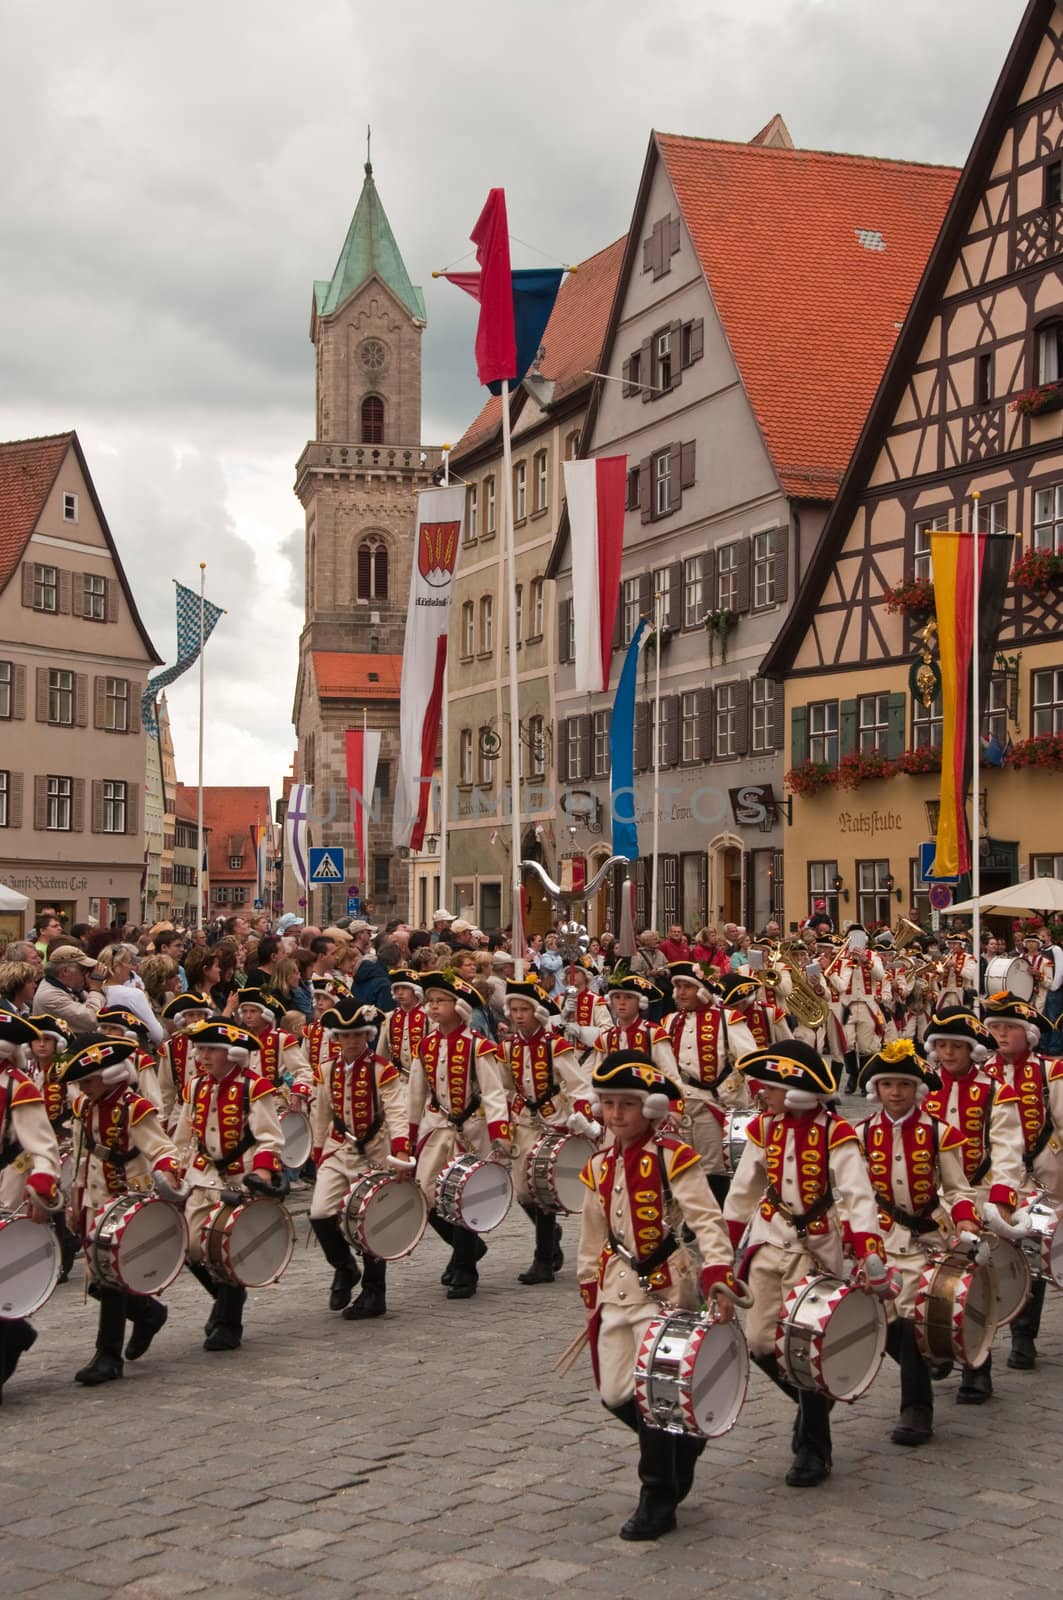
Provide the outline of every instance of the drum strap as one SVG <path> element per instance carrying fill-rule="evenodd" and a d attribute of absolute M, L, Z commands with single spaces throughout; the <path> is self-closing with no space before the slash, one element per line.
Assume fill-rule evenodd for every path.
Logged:
<path fill-rule="evenodd" d="M 551 1082 L 546 1093 L 537 1099 L 523 1099 L 523 1107 L 537 1115 L 542 1108 L 549 1104 L 561 1094 L 561 1086 Z"/>
<path fill-rule="evenodd" d="M 1024 1153 L 1024 1164 L 1027 1171 L 1031 1171 L 1035 1160 L 1046 1148 L 1052 1136 L 1053 1126 L 1050 1117 L 1046 1117 L 1045 1122 L 1033 1146 L 1029 1151 Z"/>
<path fill-rule="evenodd" d="M 231 1150 L 216 1157 L 210 1155 L 202 1141 L 197 1141 L 200 1155 L 220 1173 L 225 1173 L 247 1153 L 257 1142 L 250 1129 L 246 1129 L 241 1138 Z"/>
<path fill-rule="evenodd" d="M 879 1207 L 895 1222 L 903 1226 L 913 1235 L 923 1235 L 939 1231 L 939 1224 L 934 1218 L 932 1211 L 913 1213 L 909 1212 L 880 1196 L 876 1196 Z"/>
<path fill-rule="evenodd" d="M 140 1153 L 136 1147 L 124 1152 L 119 1150 L 114 1146 L 93 1143 L 91 1151 L 92 1155 L 104 1162 L 119 1168 L 123 1168 L 136 1158 Z"/>
<path fill-rule="evenodd" d="M 375 1138 L 383 1126 L 384 1119 L 382 1114 L 378 1113 L 367 1129 L 363 1138 L 351 1136 L 358 1153 L 364 1155 L 367 1147 Z M 344 1120 L 334 1116 L 332 1122 L 333 1132 L 336 1138 L 344 1138 L 350 1134 L 350 1130 Z"/>
<path fill-rule="evenodd" d="M 765 1191 L 765 1197 L 773 1207 L 796 1231 L 799 1239 L 806 1235 L 811 1224 L 825 1216 L 834 1203 L 834 1193 L 829 1188 L 805 1213 L 796 1213 L 783 1200 L 774 1184 L 769 1183 Z"/>
<path fill-rule="evenodd" d="M 0 1172 L 9 1166 L 23 1153 L 22 1148 L 18 1141 L 14 1140 L 3 1145 L 0 1149 Z"/>
<path fill-rule="evenodd" d="M 637 1258 L 621 1244 L 607 1223 L 608 1244 L 613 1253 L 626 1260 L 636 1273 L 640 1280 L 646 1279 L 670 1258 L 679 1248 L 679 1242 L 672 1233 L 646 1257 L 641 1260 Z M 658 1145 L 657 1155 L 662 1191 L 662 1219 L 667 1227 L 668 1211 L 674 1199 L 663 1154 Z"/>
<path fill-rule="evenodd" d="M 443 1116 L 447 1123 L 456 1129 L 461 1129 L 466 1121 L 470 1119 L 479 1109 L 481 1104 L 481 1098 L 478 1092 L 473 1094 L 465 1110 L 457 1115 L 443 1112 L 441 1105 L 433 1098 L 429 1104 L 433 1113 Z"/>

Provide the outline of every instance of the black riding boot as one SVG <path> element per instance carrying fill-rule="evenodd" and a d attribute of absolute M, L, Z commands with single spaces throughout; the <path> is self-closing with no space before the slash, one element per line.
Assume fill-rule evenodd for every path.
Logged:
<path fill-rule="evenodd" d="M 710 1189 L 718 1205 L 722 1208 L 727 1198 L 731 1184 L 731 1178 L 725 1174 L 711 1173 L 707 1175 Z"/>
<path fill-rule="evenodd" d="M 967 1405 L 983 1405 L 993 1396 L 993 1390 L 991 1373 L 992 1353 L 990 1352 L 982 1365 L 976 1368 L 964 1365 L 961 1370 L 961 1381 L 956 1397 L 956 1403 Z"/>
<path fill-rule="evenodd" d="M 133 1325 L 133 1330 L 125 1349 L 125 1359 L 136 1361 L 146 1353 L 156 1335 L 168 1321 L 168 1307 L 157 1298 L 130 1293 L 127 1297 L 126 1316 Z"/>
<path fill-rule="evenodd" d="M 676 1480 L 676 1460 L 675 1437 L 661 1429 L 650 1427 L 642 1422 L 639 1429 L 639 1476 L 642 1487 L 637 1508 L 620 1529 L 620 1538 L 630 1541 L 646 1541 L 655 1540 L 676 1527 L 676 1508 L 679 1496 Z"/>
<path fill-rule="evenodd" d="M 310 1225 L 320 1245 L 327 1262 L 335 1269 L 329 1299 L 329 1310 L 341 1311 L 349 1304 L 353 1290 L 361 1278 L 361 1273 L 350 1247 L 342 1233 L 338 1219 L 334 1217 L 310 1218 Z"/>
<path fill-rule="evenodd" d="M 823 1481 L 831 1473 L 832 1455 L 830 1424 L 831 1401 L 824 1394 L 808 1390 L 800 1390 L 798 1405 L 798 1420 L 794 1459 L 785 1479 L 787 1485 L 793 1487 L 812 1487 Z"/>
<path fill-rule="evenodd" d="M 535 1248 L 533 1261 L 528 1269 L 518 1275 L 517 1281 L 527 1286 L 554 1282 L 554 1259 L 557 1246 L 557 1227 L 555 1214 L 536 1207 L 531 1207 L 535 1228 Z"/>
<path fill-rule="evenodd" d="M 0 1403 L 2 1403 L 2 1392 L 3 1386 L 13 1374 L 22 1355 L 33 1345 L 37 1338 L 37 1331 L 24 1317 L 13 1319 L 0 1319 Z"/>
<path fill-rule="evenodd" d="M 80 1244 L 78 1238 L 71 1230 L 63 1213 L 59 1211 L 53 1219 L 56 1236 L 60 1247 L 61 1270 L 58 1283 L 68 1282 L 69 1274 L 80 1252 Z"/>
<path fill-rule="evenodd" d="M 444 1286 L 449 1286 L 452 1281 L 455 1264 L 454 1245 L 454 1232 L 453 1225 L 439 1216 L 438 1212 L 433 1209 L 429 1211 L 428 1221 L 432 1228 L 451 1249 L 451 1257 L 441 1276 L 440 1282 Z"/>
<path fill-rule="evenodd" d="M 845 1091 L 850 1094 L 856 1091 L 860 1067 L 859 1053 L 854 1050 L 845 1052 L 844 1061 L 844 1069 L 846 1073 Z"/>
<path fill-rule="evenodd" d="M 627 1427 L 637 1433 L 640 1426 L 640 1415 L 636 1401 L 632 1397 L 617 1406 L 610 1406 L 602 1402 L 606 1409 Z"/>
<path fill-rule="evenodd" d="M 122 1346 L 126 1317 L 126 1293 L 96 1285 L 95 1297 L 99 1302 L 99 1311 L 96 1353 L 92 1361 L 75 1374 L 75 1381 L 87 1386 L 94 1386 L 123 1377 Z"/>
<path fill-rule="evenodd" d="M 475 1295 L 478 1282 L 477 1262 L 486 1252 L 487 1247 L 479 1235 L 459 1225 L 453 1225 L 453 1268 L 451 1281 L 447 1290 L 447 1299 L 467 1299 Z"/>
<path fill-rule="evenodd" d="M 215 1303 L 204 1326 L 204 1334 L 208 1336 L 213 1332 L 217 1310 L 216 1306 L 217 1282 L 202 1263 L 186 1260 L 187 1270 L 206 1291 Z"/>
<path fill-rule="evenodd" d="M 687 1496 L 692 1488 L 697 1463 L 708 1441 L 690 1434 L 675 1437 L 675 1476 L 677 1495 L 677 1503 L 681 1503 Z"/>
<path fill-rule="evenodd" d="M 1040 1326 L 1047 1281 L 1041 1277 L 1034 1280 L 1031 1293 L 1025 1305 L 1010 1325 L 1011 1349 L 1006 1365 L 1012 1370 L 1032 1370 L 1036 1365 L 1037 1351 L 1035 1342 Z"/>
<path fill-rule="evenodd" d="M 384 1315 L 386 1311 L 386 1261 L 365 1253 L 363 1260 L 362 1293 L 343 1312 L 344 1320 L 360 1320 Z"/>
<path fill-rule="evenodd" d="M 934 1399 L 930 1367 L 919 1350 L 914 1325 L 910 1318 L 900 1318 L 888 1324 L 886 1350 L 898 1364 L 900 1371 L 900 1414 L 898 1423 L 891 1435 L 892 1442 L 899 1445 L 917 1447 L 928 1441 L 932 1437 Z"/>
<path fill-rule="evenodd" d="M 212 1330 L 204 1341 L 203 1348 L 208 1351 L 226 1351 L 238 1349 L 242 1341 L 242 1313 L 246 1298 L 246 1291 L 243 1287 L 221 1282 L 217 1287 Z"/>
<path fill-rule="evenodd" d="M 798 1403 L 800 1390 L 781 1374 L 777 1358 L 773 1355 L 752 1355 L 751 1359 L 792 1402 Z"/>

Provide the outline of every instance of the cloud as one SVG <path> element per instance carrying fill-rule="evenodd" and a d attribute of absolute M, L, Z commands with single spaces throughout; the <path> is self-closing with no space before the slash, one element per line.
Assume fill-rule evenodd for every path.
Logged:
<path fill-rule="evenodd" d="M 424 341 L 424 442 L 455 441 L 481 406 L 470 357 L 475 307 L 429 274 L 468 252 L 468 231 L 491 184 L 506 185 L 517 264 L 582 259 L 626 231 L 651 128 L 743 140 L 780 110 L 799 144 L 948 163 L 962 162 L 1023 9 L 1022 0 L 894 0 L 891 8 L 840 0 L 658 0 L 652 8 L 618 0 L 541 0 L 534 11 L 493 0 L 454 0 L 444 17 L 411 0 L 374 8 L 354 0 L 319 0 L 310 8 L 275 0 L 130 6 L 123 0 L 13 0 L 4 10 L 9 72 L 0 106 L 0 139 L 25 157 L 4 169 L 1 437 L 78 428 L 143 612 L 162 654 L 172 651 L 172 575 L 194 583 L 206 559 L 209 593 L 230 611 L 211 644 L 208 776 L 279 786 L 292 746 L 290 719 L 303 581 L 292 468 L 314 425 L 313 352 L 307 338 L 312 280 L 330 275 L 361 187 L 365 124 L 371 120 L 377 184 L 413 280 L 424 285 L 430 318 Z M 171 691 L 179 769 L 187 781 L 195 753 L 194 687 L 184 681 Z"/>

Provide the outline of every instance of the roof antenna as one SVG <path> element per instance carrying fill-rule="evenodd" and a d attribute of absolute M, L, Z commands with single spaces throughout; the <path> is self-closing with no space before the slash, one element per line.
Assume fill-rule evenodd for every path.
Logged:
<path fill-rule="evenodd" d="M 365 174 L 368 178 L 372 176 L 371 149 L 371 126 L 367 124 L 367 154 L 365 166 Z"/>

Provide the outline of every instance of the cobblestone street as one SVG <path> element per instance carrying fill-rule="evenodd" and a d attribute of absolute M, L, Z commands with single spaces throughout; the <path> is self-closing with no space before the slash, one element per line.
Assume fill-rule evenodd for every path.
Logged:
<path fill-rule="evenodd" d="M 935 1596 L 935 1600 L 973 1600 L 1056 1594 L 1062 1557 L 1063 1305 L 1049 1299 L 1039 1374 L 1008 1373 L 998 1339 L 995 1401 L 981 1410 L 955 1407 L 956 1377 L 938 1387 L 937 1437 L 920 1451 L 900 1451 L 887 1441 L 897 1397 L 895 1368 L 888 1361 L 869 1395 L 852 1408 L 835 1408 L 835 1476 L 813 1492 L 783 1487 L 792 1412 L 756 1371 L 739 1425 L 707 1449 L 677 1531 L 655 1546 L 624 1544 L 615 1534 L 637 1498 L 632 1436 L 605 1415 L 591 1391 L 588 1359 L 559 1381 L 551 1365 L 582 1323 L 571 1258 L 576 1226 L 566 1227 L 569 1260 L 557 1284 L 528 1290 L 512 1281 L 530 1254 L 530 1231 L 517 1211 L 495 1237 L 473 1302 L 448 1304 L 438 1283 L 445 1250 L 430 1233 L 412 1260 L 391 1270 L 388 1319 L 358 1327 L 325 1310 L 330 1272 L 306 1239 L 305 1214 L 298 1215 L 299 1250 L 281 1286 L 250 1297 L 242 1352 L 209 1356 L 200 1349 L 206 1297 L 186 1275 L 170 1293 L 171 1319 L 150 1353 L 116 1384 L 85 1391 L 70 1380 L 91 1351 L 95 1320 L 78 1280 L 60 1288 L 36 1320 L 41 1336 L 6 1392 L 0 1422 L 7 1437 L 6 1526 L 0 1561 L 3 1594 L 62 1600 L 178 1600 L 258 1600 L 265 1595 L 347 1600 L 351 1595 L 514 1600 L 557 1594 L 778 1597 L 796 1580 L 808 1596 Z"/>

